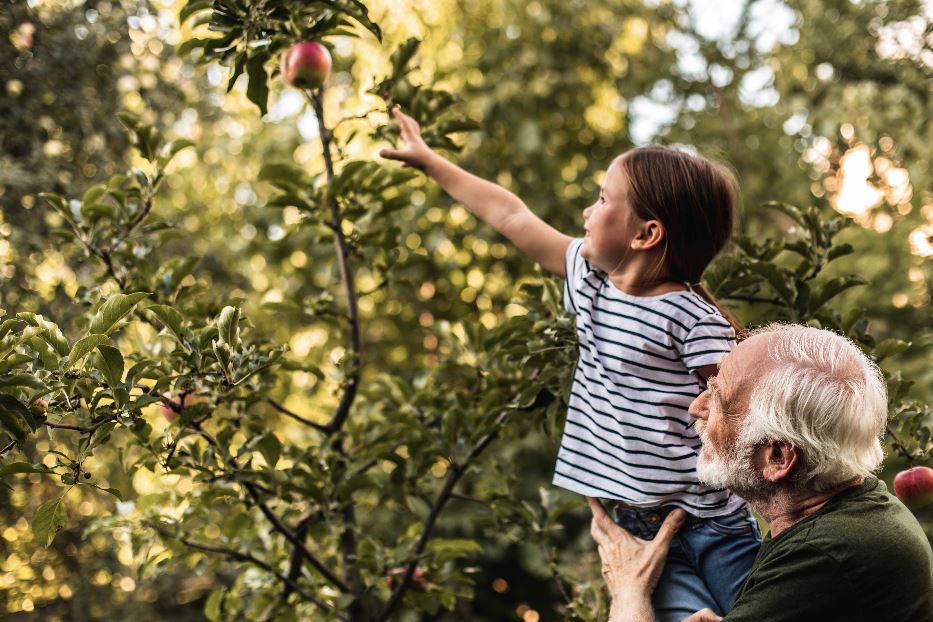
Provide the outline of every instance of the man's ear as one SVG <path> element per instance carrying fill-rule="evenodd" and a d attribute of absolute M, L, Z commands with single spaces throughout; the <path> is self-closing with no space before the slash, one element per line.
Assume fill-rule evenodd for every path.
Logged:
<path fill-rule="evenodd" d="M 765 454 L 765 462 L 763 466 L 762 473 L 764 479 L 770 482 L 776 483 L 790 476 L 800 460 L 799 450 L 787 442 L 771 440 L 764 448 Z"/>
<path fill-rule="evenodd" d="M 664 240 L 666 236 L 666 232 L 660 221 L 656 220 L 648 220 L 638 222 L 638 231 L 636 235 L 632 240 L 631 245 L 632 250 L 651 250 L 657 248 Z"/>

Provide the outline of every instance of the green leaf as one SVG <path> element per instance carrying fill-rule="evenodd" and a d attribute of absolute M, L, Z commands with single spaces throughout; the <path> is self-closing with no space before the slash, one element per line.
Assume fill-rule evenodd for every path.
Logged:
<path fill-rule="evenodd" d="M 776 201 L 770 201 L 763 204 L 764 207 L 774 209 L 783 213 L 791 218 L 801 225 L 806 227 L 807 225 L 806 219 L 802 211 L 797 207 L 793 205 Z"/>
<path fill-rule="evenodd" d="M 909 342 L 893 338 L 889 338 L 882 341 L 877 345 L 872 353 L 876 361 L 880 361 L 888 357 L 896 355 L 910 347 L 911 343 Z"/>
<path fill-rule="evenodd" d="M 234 68 L 228 81 L 226 90 L 228 94 L 233 88 L 240 75 L 242 75 L 247 57 L 247 53 L 241 53 L 236 55 L 234 66 Z"/>
<path fill-rule="evenodd" d="M 31 411 L 20 401 L 11 395 L 5 394 L 0 394 L 0 414 L 5 413 L 7 419 L 15 419 L 30 430 L 34 432 L 37 428 L 37 423 Z"/>
<path fill-rule="evenodd" d="M 19 328 L 24 322 L 23 320 L 19 319 L 10 318 L 0 323 L 0 339 L 3 338 L 15 328 Z"/>
<path fill-rule="evenodd" d="M 394 51 L 390 57 L 390 62 L 392 66 L 392 78 L 397 79 L 408 73 L 408 64 L 416 52 L 421 42 L 418 38 L 411 37 L 403 43 Z"/>
<path fill-rule="evenodd" d="M 118 322 L 130 313 L 138 302 L 149 296 L 145 291 L 131 294 L 114 294 L 100 306 L 88 330 L 88 334 L 106 335 L 113 330 Z"/>
<path fill-rule="evenodd" d="M 95 184 L 88 189 L 84 194 L 82 198 L 82 204 L 88 205 L 96 203 L 107 194 L 108 188 L 106 184 Z"/>
<path fill-rule="evenodd" d="M 27 343 L 30 348 L 37 354 L 44 367 L 49 370 L 55 370 L 59 368 L 62 358 L 48 342 L 38 336 L 34 336 Z"/>
<path fill-rule="evenodd" d="M 267 432 L 259 443 L 258 447 L 261 454 L 270 468 L 274 469 L 281 455 L 282 447 L 281 443 L 273 432 Z"/>
<path fill-rule="evenodd" d="M 753 261 L 748 264 L 748 268 L 762 277 L 768 282 L 787 306 L 792 306 L 795 300 L 796 292 L 793 283 L 793 278 L 789 276 L 786 272 L 774 264 L 758 261 Z"/>
<path fill-rule="evenodd" d="M 62 197 L 53 193 L 39 193 L 40 198 L 45 199 L 58 213 L 64 217 L 66 221 L 73 224 L 76 222 L 75 217 L 70 209 L 66 200 Z"/>
<path fill-rule="evenodd" d="M 110 387 L 116 387 L 122 384 L 122 379 L 124 368 L 124 360 L 122 354 L 118 349 L 108 345 L 97 345 L 98 353 L 94 360 L 94 367 L 100 370 Z"/>
<path fill-rule="evenodd" d="M 268 76 L 263 62 L 268 58 L 268 54 L 264 53 L 260 53 L 247 60 L 246 65 L 246 70 L 248 77 L 247 94 L 247 98 L 259 108 L 261 116 L 265 115 L 267 111 L 268 90 Z"/>
<path fill-rule="evenodd" d="M 369 18 L 368 9 L 360 0 L 332 0 L 327 4 L 331 4 L 336 8 L 357 20 L 361 24 L 375 36 L 378 41 L 382 42 L 382 33 L 380 27 Z"/>
<path fill-rule="evenodd" d="M 852 287 L 868 284 L 868 281 L 860 275 L 855 274 L 833 278 L 826 282 L 820 288 L 813 291 L 811 296 L 810 307 L 811 314 L 822 307 L 827 302 L 844 291 Z"/>
<path fill-rule="evenodd" d="M 123 111 L 116 113 L 116 116 L 121 123 L 127 130 L 135 132 L 141 127 L 142 123 L 136 115 L 127 111 Z"/>
<path fill-rule="evenodd" d="M 1 466 L 0 467 L 0 477 L 13 474 L 33 473 L 46 474 L 55 473 L 53 470 L 42 464 L 32 464 L 25 462 L 14 462 Z"/>
<path fill-rule="evenodd" d="M 469 555 L 482 553 L 483 550 L 480 544 L 474 540 L 459 538 L 436 538 L 431 540 L 427 547 L 428 552 L 435 556 L 436 563 L 443 564 Z"/>
<path fill-rule="evenodd" d="M 38 509 L 32 523 L 32 529 L 36 542 L 44 547 L 48 547 L 51 543 L 56 535 L 67 524 L 67 514 L 62 499 L 60 498 L 42 504 Z"/>
<path fill-rule="evenodd" d="M 41 315 L 25 312 L 17 313 L 16 317 L 24 321 L 29 325 L 44 329 L 45 333 L 38 335 L 54 348 L 57 353 L 62 356 L 66 356 L 69 352 L 71 347 L 58 325 L 52 322 L 47 320 Z"/>
<path fill-rule="evenodd" d="M 238 324 L 240 316 L 240 310 L 232 306 L 226 306 L 221 312 L 217 320 L 218 336 L 221 343 L 228 345 L 232 349 L 238 345 L 239 341 L 239 328 Z"/>
<path fill-rule="evenodd" d="M 161 149 L 159 155 L 159 165 L 165 167 L 173 158 L 177 153 L 186 148 L 196 146 L 193 141 L 186 139 L 175 139 L 165 144 Z"/>
<path fill-rule="evenodd" d="M 225 589 L 223 586 L 217 586 L 211 593 L 205 602 L 204 611 L 204 616 L 211 622 L 219 622 L 222 620 Z"/>
<path fill-rule="evenodd" d="M 852 245 L 847 243 L 844 243 L 831 248 L 827 254 L 827 262 L 832 261 L 840 257 L 853 253 L 854 249 Z"/>
<path fill-rule="evenodd" d="M 4 358 L 18 346 L 28 341 L 44 331 L 36 327 L 28 326 L 18 334 L 8 335 L 0 341 L 0 359 Z"/>
<path fill-rule="evenodd" d="M 30 355 L 22 353 L 17 353 L 9 356 L 4 361 L 0 362 L 0 374 L 5 374 L 18 367 L 33 360 Z M 48 346 L 39 340 L 44 345 Z"/>
<path fill-rule="evenodd" d="M 40 391 L 47 391 L 47 385 L 30 373 L 25 373 L 21 374 L 16 374 L 0 377 L 0 388 L 22 387 L 26 387 Z"/>
<path fill-rule="evenodd" d="M 118 500 L 123 501 L 124 499 L 120 490 L 111 487 L 109 488 L 98 487 L 98 489 L 108 493 L 116 497 Z"/>
<path fill-rule="evenodd" d="M 212 0 L 191 0 L 179 11 L 179 23 L 183 23 L 185 21 L 192 15 L 200 11 L 203 11 L 211 8 L 212 4 Z"/>
<path fill-rule="evenodd" d="M 178 311 L 171 307 L 166 305 L 151 305 L 145 309 L 151 312 L 168 328 L 180 339 L 182 339 L 183 333 L 182 329 L 183 317 Z"/>
<path fill-rule="evenodd" d="M 108 340 L 108 336 L 101 334 L 91 334 L 81 339 L 75 343 L 69 355 L 65 365 L 66 370 L 74 366 L 77 362 L 81 360 L 101 344 Z"/>

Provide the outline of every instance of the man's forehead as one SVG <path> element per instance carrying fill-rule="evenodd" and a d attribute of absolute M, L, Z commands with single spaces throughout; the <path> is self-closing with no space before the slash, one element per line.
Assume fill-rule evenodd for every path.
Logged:
<path fill-rule="evenodd" d="M 719 375 L 726 379 L 735 380 L 748 373 L 757 377 L 768 363 L 768 334 L 754 336 L 738 344 L 735 349 L 723 356 L 719 363 Z"/>

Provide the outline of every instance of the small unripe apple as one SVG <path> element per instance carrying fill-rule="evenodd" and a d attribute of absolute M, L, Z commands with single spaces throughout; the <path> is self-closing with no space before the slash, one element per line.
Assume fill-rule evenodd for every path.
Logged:
<path fill-rule="evenodd" d="M 933 501 L 933 469 L 925 466 L 918 466 L 898 473 L 895 477 L 893 485 L 896 496 L 907 506 L 913 509 L 921 508 Z"/>
<path fill-rule="evenodd" d="M 284 78 L 288 83 L 299 88 L 310 89 L 320 87 L 329 75 L 332 65 L 331 56 L 327 48 L 318 42 L 301 42 L 293 45 L 286 50 L 281 59 L 281 71 Z"/>
<path fill-rule="evenodd" d="M 199 395 L 189 392 L 184 392 L 178 396 L 176 396 L 170 392 L 165 392 L 162 396 L 169 400 L 177 409 L 171 407 L 163 401 L 160 405 L 160 411 L 165 419 L 170 423 L 174 421 L 185 409 L 198 403 L 204 403 L 209 401 L 208 397 L 203 395 Z"/>

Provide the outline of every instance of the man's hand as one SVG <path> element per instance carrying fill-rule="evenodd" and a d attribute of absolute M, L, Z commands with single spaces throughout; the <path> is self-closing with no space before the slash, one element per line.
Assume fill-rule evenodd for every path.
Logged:
<path fill-rule="evenodd" d="M 432 156 L 436 155 L 424 141 L 421 136 L 419 124 L 413 118 L 405 114 L 397 107 L 392 107 L 392 113 L 400 128 L 400 135 L 404 142 L 403 148 L 397 149 L 385 148 L 380 150 L 379 155 L 385 158 L 402 161 L 404 166 L 411 166 L 427 172 L 428 163 Z"/>
<path fill-rule="evenodd" d="M 593 515 L 591 534 L 598 546 L 598 550 L 602 563 L 602 572 L 613 602 L 610 621 L 631 622 L 654 619 L 650 604 L 650 597 L 661 576 L 671 541 L 685 521 L 686 513 L 679 508 L 668 515 L 653 541 L 646 541 L 635 537 L 614 522 L 598 500 L 588 497 L 588 502 Z"/>

